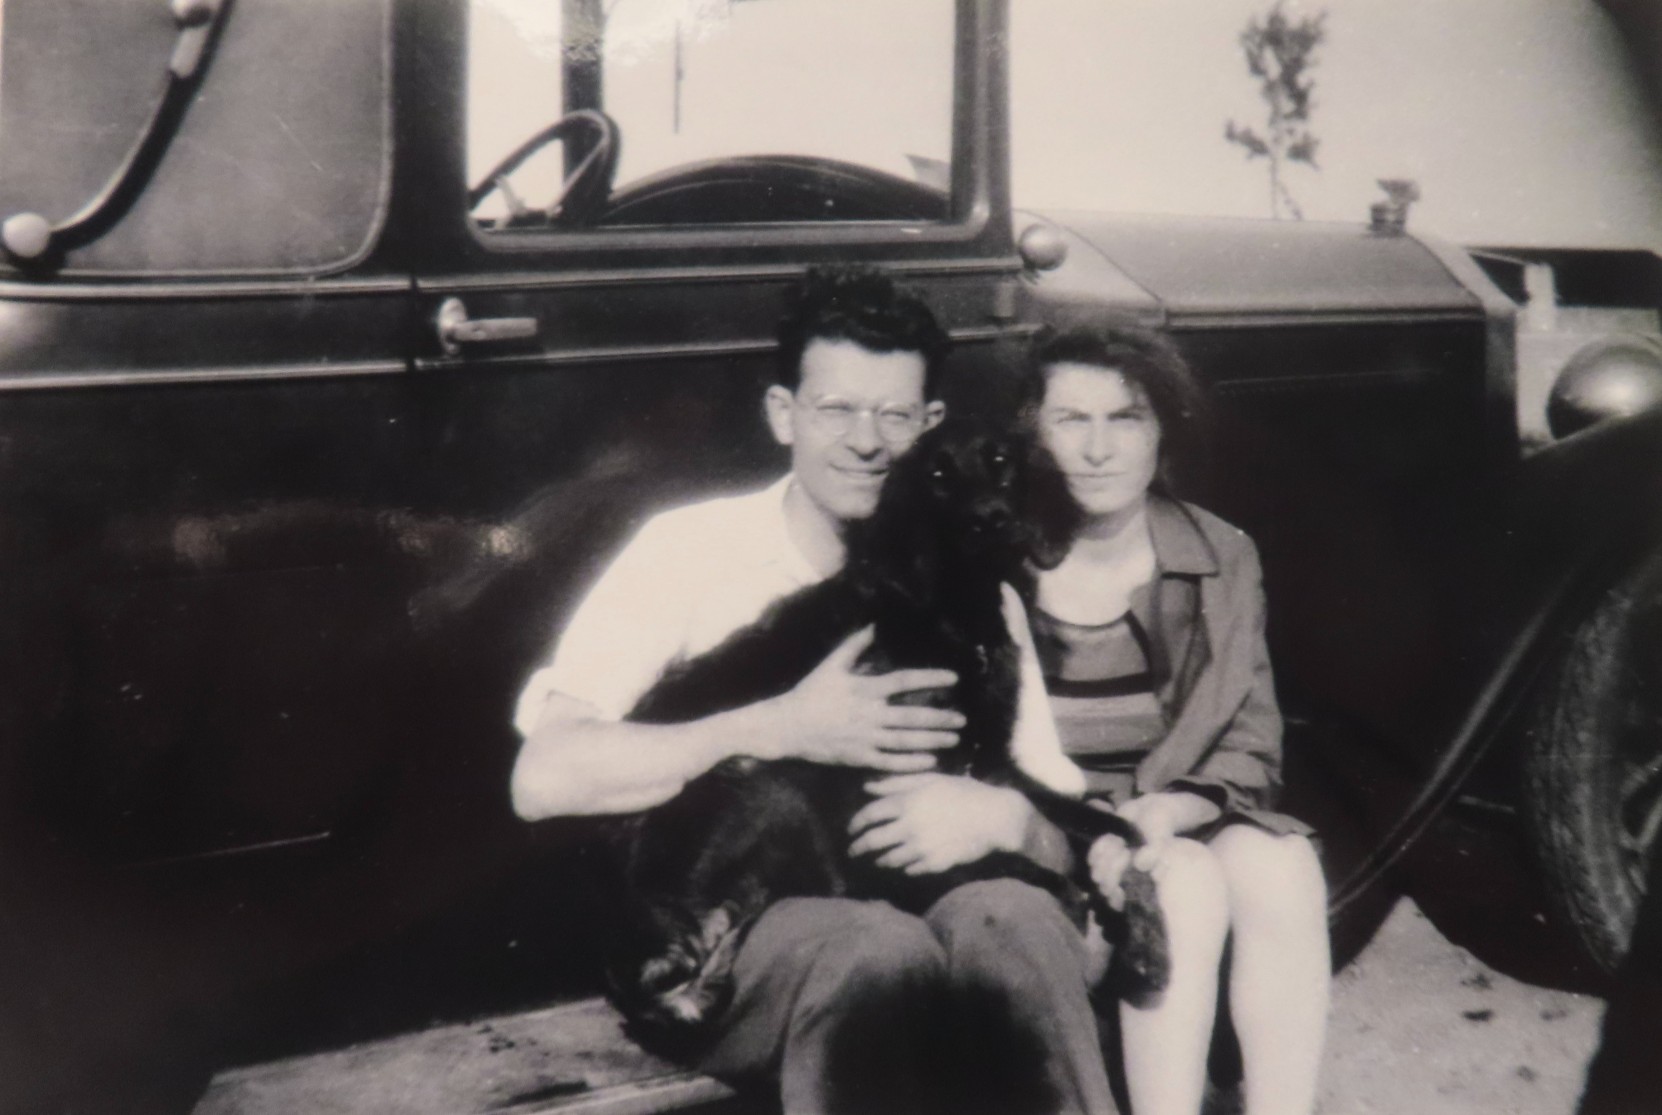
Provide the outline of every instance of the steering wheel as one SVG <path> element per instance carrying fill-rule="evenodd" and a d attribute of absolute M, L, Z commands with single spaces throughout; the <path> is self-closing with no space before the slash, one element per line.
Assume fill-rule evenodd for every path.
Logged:
<path fill-rule="evenodd" d="M 615 122 L 600 110 L 584 109 L 570 112 L 531 136 L 503 159 L 467 192 L 470 213 L 491 193 L 501 191 L 509 211 L 507 226 L 520 227 L 536 224 L 579 226 L 591 224 L 605 206 L 611 191 L 621 147 L 621 134 Z M 560 191 L 544 211 L 527 206 L 508 185 L 508 176 L 533 155 L 556 140 L 566 141 L 581 128 L 593 132 L 593 145 L 563 181 Z"/>

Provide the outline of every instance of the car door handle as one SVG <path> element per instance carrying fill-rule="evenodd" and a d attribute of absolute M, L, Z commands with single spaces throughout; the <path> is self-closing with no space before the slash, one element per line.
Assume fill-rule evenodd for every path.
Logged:
<path fill-rule="evenodd" d="M 440 305 L 435 321 L 440 344 L 445 354 L 453 356 L 460 353 L 464 345 L 529 339 L 538 336 L 539 322 L 535 317 L 470 318 L 463 302 L 459 298 L 449 297 Z"/>

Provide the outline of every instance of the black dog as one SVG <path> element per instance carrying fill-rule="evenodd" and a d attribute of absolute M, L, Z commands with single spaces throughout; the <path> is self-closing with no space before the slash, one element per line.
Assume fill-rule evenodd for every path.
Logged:
<path fill-rule="evenodd" d="M 849 526 L 847 561 L 839 574 L 780 600 L 757 621 L 707 653 L 671 668 L 629 714 L 634 721 L 669 723 L 699 718 L 788 692 L 852 633 L 870 625 L 875 634 L 858 667 L 870 673 L 921 667 L 950 669 L 959 679 L 951 691 L 911 697 L 959 710 L 967 719 L 956 747 L 937 755 L 938 769 L 1023 789 L 1048 818 L 1082 840 L 1113 832 L 1135 847 L 1142 839 L 1132 824 L 1048 789 L 1018 769 L 1009 751 L 1020 683 L 1020 655 L 1005 622 L 1003 585 L 1017 577 L 1032 544 L 1017 507 L 1027 454 L 1004 434 L 943 428 L 927 433 L 893 465 L 873 517 Z M 871 771 L 798 761 L 728 760 L 686 786 L 674 800 L 626 821 L 619 831 L 626 908 L 608 972 L 613 998 L 638 1030 L 668 1038 L 690 1033 L 726 1001 L 733 958 L 746 930 L 771 902 L 785 897 L 842 895 L 884 899 L 918 913 L 947 891 L 972 879 L 1012 877 L 1043 885 L 1083 918 L 1084 890 L 1018 855 L 998 854 L 945 873 L 915 877 L 846 855 L 851 817 L 866 801 Z M 1127 950 L 1135 982 L 1157 990 L 1166 980 L 1163 930 L 1151 902 L 1142 919 L 1145 947 Z"/>

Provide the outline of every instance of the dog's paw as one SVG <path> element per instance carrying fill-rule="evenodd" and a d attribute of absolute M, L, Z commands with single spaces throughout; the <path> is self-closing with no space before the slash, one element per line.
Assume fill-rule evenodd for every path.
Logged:
<path fill-rule="evenodd" d="M 732 974 L 743 926 L 734 912 L 724 905 L 714 908 L 702 917 L 697 935 L 674 942 L 667 951 L 644 962 L 639 970 L 640 1006 L 634 1013 L 641 1022 L 663 1029 L 686 1030 L 700 1026 L 724 1006 L 731 994 Z"/>
<path fill-rule="evenodd" d="M 657 999 L 674 994 L 682 987 L 691 982 L 696 974 L 696 964 L 681 948 L 674 948 L 669 953 L 649 959 L 641 965 L 637 984 L 649 998 Z"/>
<path fill-rule="evenodd" d="M 701 921 L 699 935 L 702 951 L 705 957 L 714 957 L 719 950 L 728 945 L 736 935 L 737 919 L 727 903 L 714 908 L 705 915 Z M 708 967 L 707 963 L 700 967 Z"/>
<path fill-rule="evenodd" d="M 667 1028 L 684 1029 L 699 1027 L 710 1015 L 712 1003 L 695 981 L 678 985 L 670 992 L 656 998 L 649 1019 L 656 1025 Z"/>
<path fill-rule="evenodd" d="M 708 1016 L 712 1002 L 700 980 L 700 971 L 693 960 L 678 949 L 663 956 L 652 958 L 641 967 L 638 983 L 639 994 L 632 997 L 631 1009 L 626 1010 L 632 1021 L 658 1030 L 679 1031 L 699 1026 Z"/>

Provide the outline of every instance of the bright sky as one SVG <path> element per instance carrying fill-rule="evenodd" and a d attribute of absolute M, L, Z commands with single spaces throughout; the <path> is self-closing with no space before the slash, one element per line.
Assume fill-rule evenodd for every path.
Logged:
<path fill-rule="evenodd" d="M 1293 15 L 1327 10 L 1327 37 L 1318 54 L 1314 118 L 1320 172 L 1294 166 L 1288 179 L 1308 218 L 1363 220 L 1381 177 L 1414 177 L 1424 194 L 1412 224 L 1463 243 L 1662 247 L 1662 131 L 1644 107 L 1615 29 L 1592 0 L 1331 0 L 1289 5 Z M 1269 216 L 1265 167 L 1222 139 L 1226 119 L 1262 125 L 1262 109 L 1235 39 L 1250 17 L 1268 8 L 1267 0 L 1013 0 L 1012 8 L 1013 166 L 1016 197 L 1023 204 L 1131 211 Z"/>
<path fill-rule="evenodd" d="M 1288 184 L 1311 219 L 1363 220 L 1381 177 L 1414 177 L 1423 192 L 1413 225 L 1463 243 L 1662 247 L 1662 128 L 1645 107 L 1615 28 L 1591 0 L 1290 0 L 1293 14 L 1327 11 L 1327 32 L 1315 72 L 1320 171 L 1293 166 Z M 1222 138 L 1226 119 L 1261 126 L 1261 110 L 1235 38 L 1268 0 L 1011 0 L 1013 178 L 1017 201 L 1026 206 L 1267 217 L 1266 170 Z M 944 156 L 948 0 L 839 0 L 822 6 L 811 36 L 759 49 L 770 28 L 797 26 L 814 5 L 799 0 L 605 0 L 614 25 L 608 66 L 653 105 L 668 105 L 676 26 L 684 28 L 684 87 L 688 129 L 674 136 L 665 110 L 654 137 L 638 121 L 624 148 L 624 180 L 648 168 L 629 165 L 656 147 L 688 146 L 693 157 L 721 150 L 790 150 L 807 114 L 820 112 L 829 152 L 910 173 L 902 153 Z M 475 164 L 494 157 L 554 116 L 510 87 L 539 56 L 544 67 L 556 51 L 558 0 L 478 0 L 475 34 L 489 46 L 473 80 L 498 102 L 525 105 L 524 119 L 477 120 Z M 805 86 L 803 75 L 829 64 L 841 82 Z M 720 118 L 732 122 L 697 136 L 695 127 Z"/>

